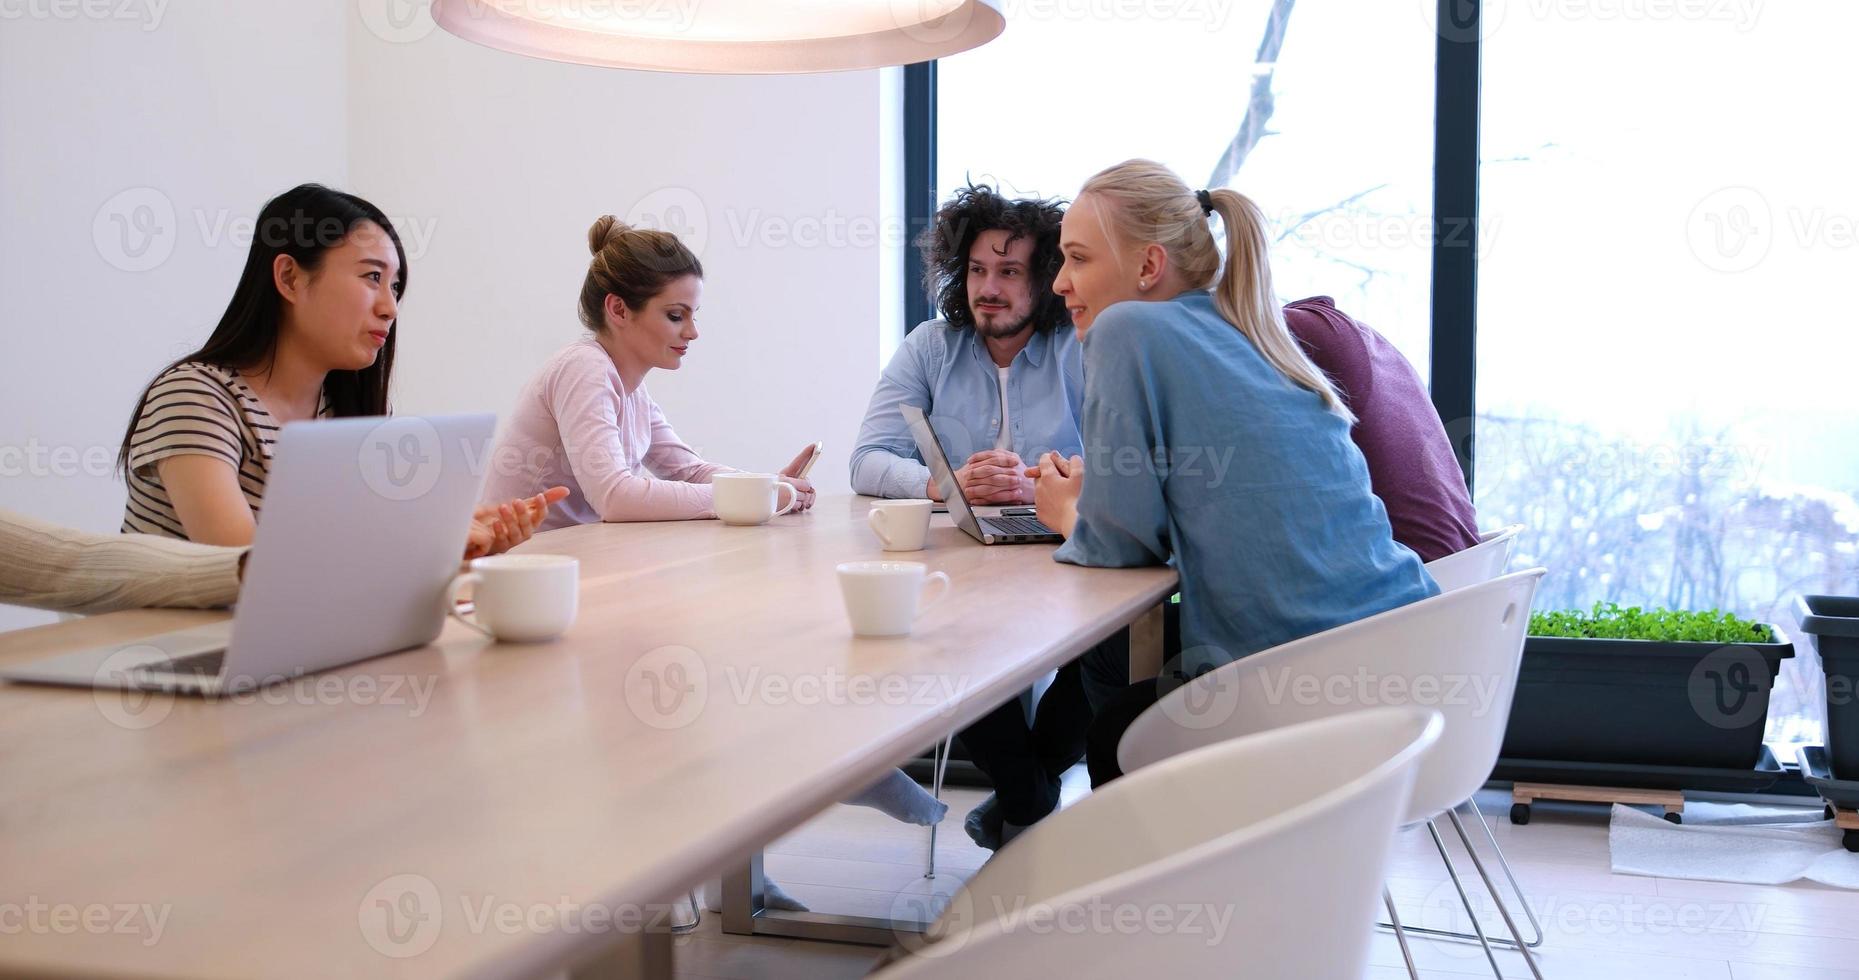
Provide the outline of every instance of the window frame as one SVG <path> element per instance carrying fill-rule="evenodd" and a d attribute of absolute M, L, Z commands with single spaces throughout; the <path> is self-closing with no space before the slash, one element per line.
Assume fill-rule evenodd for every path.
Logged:
<path fill-rule="evenodd" d="M 1435 408 L 1446 425 L 1469 489 L 1473 480 L 1475 407 L 1480 82 L 1482 0 L 1438 0 L 1435 96 L 1435 165 L 1430 328 L 1430 389 Z M 932 61 L 904 66 L 904 149 L 905 213 L 910 239 L 905 249 L 905 332 L 934 317 L 933 301 L 922 289 L 924 265 L 916 237 L 930 224 L 938 204 L 936 182 L 937 126 L 936 62 Z"/>

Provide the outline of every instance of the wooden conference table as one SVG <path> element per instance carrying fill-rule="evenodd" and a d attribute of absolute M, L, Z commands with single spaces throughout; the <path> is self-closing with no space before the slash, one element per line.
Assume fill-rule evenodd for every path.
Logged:
<path fill-rule="evenodd" d="M 756 529 L 709 522 L 584 526 L 541 534 L 522 550 L 576 555 L 581 561 L 580 618 L 563 639 L 537 646 L 496 645 L 452 622 L 434 644 L 220 700 L 0 685 L 0 974 L 193 976 L 469 976 L 664 973 L 670 953 L 661 904 L 725 870 L 739 889 L 760 848 L 1127 624 L 1138 624 L 1132 657 L 1159 658 L 1159 604 L 1177 585 L 1172 569 L 1090 570 L 1051 562 L 1052 546 L 979 547 L 938 514 L 926 551 L 886 555 L 863 521 L 869 499 L 839 496 Z M 858 639 L 850 634 L 833 569 L 836 562 L 886 557 L 921 561 L 952 576 L 954 588 L 904 639 Z M 0 635 L 0 664 L 221 619 L 225 613 L 141 610 Z"/>

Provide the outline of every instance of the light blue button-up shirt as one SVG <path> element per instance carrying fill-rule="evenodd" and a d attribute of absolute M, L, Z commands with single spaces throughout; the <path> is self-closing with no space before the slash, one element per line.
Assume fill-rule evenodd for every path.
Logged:
<path fill-rule="evenodd" d="M 1348 423 L 1270 365 L 1243 334 L 1219 315 L 1204 289 L 1164 302 L 1123 302 L 1105 308 L 1085 334 L 1087 385 L 1082 417 L 1086 470 L 1073 533 L 1054 558 L 1079 565 L 1124 567 L 1175 562 L 1182 581 L 1182 656 L 1175 668 L 1187 677 L 1261 650 L 1435 595 L 1439 590 L 1414 552 L 1394 541 L 1384 506 L 1372 492 L 1366 462 L 1350 438 Z"/>
<path fill-rule="evenodd" d="M 974 329 L 954 329 L 942 318 L 926 322 L 909 333 L 881 375 L 860 430 L 850 464 L 852 488 L 858 493 L 889 498 L 922 498 L 930 476 L 899 409 L 905 404 L 921 408 L 929 417 L 954 467 L 960 468 L 973 453 L 994 448 L 1004 423 L 997 366 Z M 1078 421 L 1084 394 L 1082 349 L 1073 327 L 1067 325 L 1035 334 L 1009 365 L 1007 412 L 1011 450 L 1032 465 L 1048 450 L 1069 456 L 1081 452 Z"/>

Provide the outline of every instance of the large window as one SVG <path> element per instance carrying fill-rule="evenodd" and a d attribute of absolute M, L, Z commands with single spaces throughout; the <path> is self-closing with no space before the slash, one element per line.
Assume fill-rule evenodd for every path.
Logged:
<path fill-rule="evenodd" d="M 1350 4 L 1335 0 L 1141 0 L 1127 4 L 1007 2 L 1008 31 L 995 42 L 937 65 L 930 170 L 938 199 L 967 178 L 997 182 L 1007 193 L 1070 197 L 1092 172 L 1133 155 L 1161 160 L 1195 186 L 1233 186 L 1255 197 L 1272 217 L 1281 297 L 1324 293 L 1389 336 L 1430 381 L 1455 438 L 1476 427 L 1475 490 L 1483 524 L 1526 523 L 1518 561 L 1548 566 L 1538 608 L 1584 608 L 1598 601 L 1729 611 L 1791 627 L 1795 594 L 1859 591 L 1859 183 L 1852 178 L 1859 133 L 1847 120 L 1859 7 L 1844 0 L 1738 3 L 1496 2 L 1446 4 L 1455 19 L 1436 32 L 1435 2 Z M 1783 759 L 1821 735 L 1822 674 L 1805 642 L 1774 696 L 1769 739 Z M 1434 219 L 1433 202 L 1472 214 L 1477 220 Z M 1478 248 L 1455 253 L 1475 223 Z"/>
<path fill-rule="evenodd" d="M 1784 4 L 1629 5 L 1604 18 L 1598 5 L 1504 4 L 1504 17 L 1484 25 L 1483 156 L 1475 486 L 1481 518 L 1528 524 L 1520 560 L 1549 567 L 1538 607 L 1585 607 L 1596 601 L 1731 611 L 1792 627 L 1789 607 L 1797 593 L 1859 591 L 1859 238 L 1859 184 L 1854 179 L 1859 137 L 1846 109 L 1854 89 L 1851 43 L 1859 34 L 1859 6 L 1843 0 L 1798 0 Z M 1819 738 L 1823 679 L 1805 642 L 1772 702 L 1769 740 L 1781 747 Z"/>
<path fill-rule="evenodd" d="M 969 178 L 996 184 L 1007 194 L 1068 198 L 1097 170 L 1135 156 L 1166 163 L 1194 188 L 1232 186 L 1253 197 L 1272 219 L 1279 292 L 1288 300 L 1323 293 L 1394 340 L 1424 374 L 1428 365 L 1434 33 L 1419 4 L 1367 4 L 1335 0 L 1137 0 L 1127 3 L 1007 1 L 1007 30 L 995 43 L 938 62 L 935 177 L 939 200 Z"/>

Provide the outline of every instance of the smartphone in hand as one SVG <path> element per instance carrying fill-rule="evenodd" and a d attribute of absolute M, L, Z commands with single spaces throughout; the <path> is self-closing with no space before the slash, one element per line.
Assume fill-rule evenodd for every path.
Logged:
<path fill-rule="evenodd" d="M 801 479 L 807 479 L 811 470 L 818 461 L 823 453 L 824 441 L 817 441 L 811 446 L 812 452 L 808 459 L 798 472 L 797 477 Z"/>

